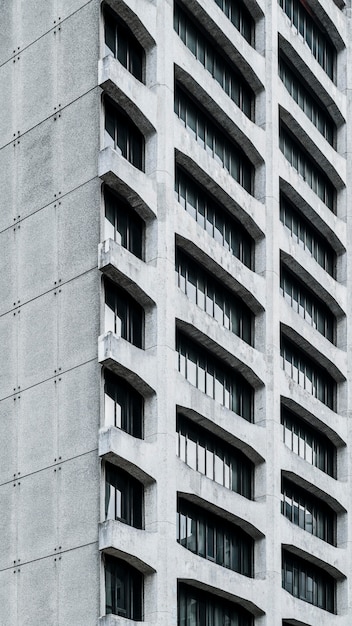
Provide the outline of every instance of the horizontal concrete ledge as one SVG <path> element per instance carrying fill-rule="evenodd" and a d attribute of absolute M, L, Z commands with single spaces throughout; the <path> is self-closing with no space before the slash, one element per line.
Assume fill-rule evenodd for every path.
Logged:
<path fill-rule="evenodd" d="M 129 434 L 114 426 L 110 426 L 99 430 L 99 456 L 105 460 L 133 475 L 138 480 L 143 484 L 147 486 L 155 482 L 153 475 L 153 462 L 155 457 L 153 444 L 137 438 L 133 437 Z"/>
<path fill-rule="evenodd" d="M 216 322 L 208 326 L 209 333 L 206 332 L 206 326 L 202 322 L 206 314 L 201 311 L 197 317 L 200 323 L 198 327 L 186 321 L 176 318 L 176 329 L 192 339 L 199 345 L 207 350 L 224 364 L 234 370 L 234 375 L 241 374 L 250 384 L 252 388 L 257 389 L 265 384 L 258 374 L 259 371 L 264 371 L 264 359 L 262 353 L 255 353 L 253 348 L 246 344 L 235 336 L 232 339 L 230 331 L 224 332 L 224 337 L 220 343 L 221 335 L 213 332 L 211 326 L 218 330 Z M 230 352 L 231 346 L 230 341 L 232 341 L 234 346 L 239 343 L 243 344 L 243 350 L 233 351 Z M 250 359 L 254 363 L 253 368 L 247 364 Z M 236 354 L 239 354 L 247 360 L 240 360 Z"/>
<path fill-rule="evenodd" d="M 264 432 L 262 427 L 246 421 L 238 415 L 227 409 L 199 390 L 192 386 L 179 375 L 177 379 L 176 394 L 176 401 L 177 411 L 190 419 L 196 424 L 202 426 L 231 445 L 243 452 L 253 463 L 257 465 L 264 462 L 263 451 L 263 436 Z M 198 411 L 195 411 L 193 407 L 197 407 Z"/>
<path fill-rule="evenodd" d="M 128 382 L 145 397 L 154 394 L 156 387 L 156 382 L 155 362 L 154 355 L 136 347 L 110 331 L 98 337 L 98 357 L 99 363 L 106 366 L 114 373 L 124 378 Z"/>
<path fill-rule="evenodd" d="M 112 8 L 129 27 L 137 39 L 145 49 L 151 48 L 155 45 L 156 17 L 156 7 L 152 2 L 148 1 L 148 9 L 146 12 L 144 3 L 139 0 L 129 0 L 129 6 L 120 0 L 106 0 L 106 4 Z"/>
<path fill-rule="evenodd" d="M 156 568 L 150 564 L 157 554 L 157 534 L 129 526 L 117 520 L 108 520 L 99 524 L 99 549 L 103 552 L 117 558 L 121 559 L 137 569 L 145 575 L 156 573 Z"/>
<path fill-rule="evenodd" d="M 309 120 L 304 114 L 299 116 L 299 120 L 293 116 L 291 112 L 279 105 L 280 114 L 280 118 L 298 141 L 300 146 L 304 148 L 311 158 L 324 172 L 327 176 L 337 192 L 345 187 L 346 183 L 346 176 L 347 164 L 346 159 L 334 151 L 328 142 L 323 142 L 320 133 L 316 131 L 315 127 L 309 129 Z M 299 108 L 297 104 L 294 108 L 295 101 L 284 104 L 292 105 L 291 110 L 296 113 Z"/>
<path fill-rule="evenodd" d="M 104 91 L 107 94 L 126 111 L 131 119 L 145 136 L 149 135 L 156 132 L 157 120 L 156 121 L 157 106 L 156 95 L 137 79 L 116 59 L 112 55 L 108 55 L 99 61 L 98 70 L 98 77 L 99 85 Z"/>
<path fill-rule="evenodd" d="M 98 252 L 98 267 L 100 271 L 124 289 L 137 301 L 144 307 L 155 305 L 156 295 L 150 291 L 155 283 L 155 268 L 146 264 L 112 239 L 108 239 L 99 245 Z M 144 290 L 148 288 L 148 293 Z"/>
<path fill-rule="evenodd" d="M 208 235 L 205 230 L 200 228 L 194 220 L 181 207 L 179 212 L 180 218 L 177 223 L 176 241 L 176 245 L 182 249 L 212 273 L 216 277 L 222 281 L 226 287 L 244 300 L 253 313 L 258 314 L 264 311 L 264 307 L 262 303 L 265 301 L 265 281 L 263 277 L 256 274 L 250 270 L 245 266 L 228 251 L 224 249 L 221 245 Z"/>
<path fill-rule="evenodd" d="M 289 377 L 285 372 L 281 371 L 281 403 L 300 417 L 310 425 L 314 427 L 329 438 L 332 443 L 338 448 L 346 445 L 347 435 L 347 424 L 345 419 L 341 416 L 335 413 L 318 400 L 310 395 Z"/>
<path fill-rule="evenodd" d="M 249 519 L 251 519 L 251 509 L 257 508 L 263 514 L 264 507 L 261 503 L 257 503 L 249 500 L 240 498 L 242 501 L 242 505 L 240 515 L 218 506 L 220 504 L 224 504 L 219 497 L 218 502 L 212 502 L 208 499 L 204 499 L 200 495 L 183 491 L 180 484 L 181 489 L 178 491 L 178 495 L 183 499 L 198 506 L 207 512 L 212 513 L 220 518 L 233 524 L 244 531 L 251 537 L 256 540 L 264 538 L 265 534 L 254 525 Z M 205 482 L 207 482 L 206 477 L 203 477 Z M 229 491 L 230 495 L 234 492 Z"/>
<path fill-rule="evenodd" d="M 105 616 L 100 617 L 98 621 L 98 626 L 153 626 L 147 622 L 143 621 L 137 621 L 110 614 Z"/>
<path fill-rule="evenodd" d="M 248 43 L 223 12 L 216 5 L 213 1 L 205 0 L 200 3 L 195 0 L 187 0 L 187 7 L 193 14 L 198 22 L 202 24 L 203 28 L 212 34 L 218 44 L 237 67 L 246 77 L 253 90 L 257 92 L 263 89 L 263 78 L 265 74 L 265 59 Z M 254 17 L 260 19 L 263 14 L 263 6 L 260 7 L 261 1 L 247 0 L 246 4 L 251 11 Z"/>
<path fill-rule="evenodd" d="M 336 85 L 328 76 L 312 54 L 309 48 L 298 36 L 291 24 L 289 19 L 282 10 L 278 10 L 278 17 L 279 46 L 305 80 L 308 83 L 318 99 L 322 101 L 332 117 L 338 128 L 345 122 L 346 116 L 347 103 L 346 96 L 339 91 Z"/>
<path fill-rule="evenodd" d="M 121 155 L 111 147 L 107 147 L 99 152 L 98 169 L 98 175 L 103 181 L 124 198 L 139 214 L 145 220 L 149 220 L 157 217 L 157 198 L 155 184 L 146 174 L 131 164 Z M 133 187 L 131 187 L 131 181 L 133 181 Z"/>
<path fill-rule="evenodd" d="M 305 217 L 309 219 L 315 227 L 328 241 L 338 255 L 346 252 L 346 223 L 330 210 L 290 164 L 280 150 L 278 153 L 278 165 L 280 180 L 280 189 Z"/>
<path fill-rule="evenodd" d="M 205 68 L 199 62 L 194 68 L 194 58 L 191 52 L 183 49 L 179 46 L 181 54 L 176 57 L 179 64 L 183 59 L 183 67 L 175 65 L 175 79 L 183 86 L 220 126 L 229 138 L 237 144 L 244 152 L 255 168 L 263 165 L 265 150 L 265 134 L 263 130 L 252 122 L 231 99 Z M 180 41 L 177 37 L 176 44 Z"/>
<path fill-rule="evenodd" d="M 287 552 L 293 555 L 298 556 L 308 562 L 322 569 L 331 575 L 336 580 L 342 580 L 347 577 L 334 566 L 324 560 L 324 551 L 321 551 L 321 559 L 312 553 L 312 547 L 316 542 L 312 540 L 317 538 L 310 536 L 311 544 L 307 551 L 297 546 L 283 543 L 282 548 Z M 327 554 L 329 554 L 331 546 L 327 543 L 326 550 Z M 282 537 L 284 540 L 284 532 Z"/>
<path fill-rule="evenodd" d="M 303 351 L 305 355 L 319 366 L 324 368 L 337 383 L 341 383 L 346 380 L 347 368 L 347 354 L 339 350 L 317 331 L 296 313 L 295 316 L 286 315 L 280 322 L 280 330 L 283 337 L 287 338 L 298 348 Z M 288 313 L 294 312 L 285 301 L 280 308 L 283 313 L 287 307 L 289 309 Z M 296 326 L 287 325 L 287 321 L 290 324 L 296 321 Z M 296 328 L 300 329 L 297 332 Z"/>
<path fill-rule="evenodd" d="M 266 217 L 263 204 L 246 192 L 223 168 L 194 141 L 192 146 L 192 139 L 187 132 L 181 128 L 181 137 L 175 149 L 176 162 L 186 170 L 208 193 L 214 197 L 214 202 L 221 205 L 242 224 L 254 240 L 263 239 L 266 227 Z"/>

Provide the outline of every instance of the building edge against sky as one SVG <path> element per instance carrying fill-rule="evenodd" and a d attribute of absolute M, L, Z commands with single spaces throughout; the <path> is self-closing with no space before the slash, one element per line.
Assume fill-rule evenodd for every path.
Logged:
<path fill-rule="evenodd" d="M 47 0 L 0 0 L 0 251 L 0 331 L 2 354 L 0 361 L 0 622 L 7 626 L 126 626 L 142 622 L 153 626 L 234 626 L 348 626 L 351 620 L 351 388 L 350 282 L 351 278 L 352 18 L 350 5 L 342 1 L 250 0 L 244 4 L 228 0 Z"/>

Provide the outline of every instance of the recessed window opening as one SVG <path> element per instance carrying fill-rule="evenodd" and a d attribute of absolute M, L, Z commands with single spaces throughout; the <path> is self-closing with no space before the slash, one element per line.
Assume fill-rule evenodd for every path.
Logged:
<path fill-rule="evenodd" d="M 331 544 L 335 545 L 336 514 L 327 505 L 317 498 L 285 479 L 282 480 L 282 489 L 281 512 L 289 521 L 303 529 L 307 532 Z"/>
<path fill-rule="evenodd" d="M 182 415 L 177 415 L 177 456 L 183 460 L 190 467 L 223 486 L 249 499 L 252 499 L 252 487 L 254 471 L 254 465 L 243 453 L 228 444 L 221 439 Z"/>
<path fill-rule="evenodd" d="M 220 325 L 231 331 L 252 346 L 253 314 L 243 301 L 228 290 L 221 283 L 215 279 L 196 262 L 194 261 L 179 248 L 176 252 L 176 273 L 178 287 L 186 294 L 189 299 L 200 307 L 204 311 L 219 322 Z"/>
<path fill-rule="evenodd" d="M 315 259 L 320 266 L 332 276 L 335 277 L 336 255 L 333 249 L 325 238 L 320 235 L 306 218 L 281 194 L 280 201 L 280 220 L 289 232 L 291 237 L 309 254 Z"/>
<path fill-rule="evenodd" d="M 137 438 L 143 438 L 143 432 L 144 399 L 130 384 L 118 376 L 105 369 L 105 390 L 105 427 L 114 426 Z"/>
<path fill-rule="evenodd" d="M 282 366 L 284 370 L 293 380 L 314 397 L 322 402 L 331 409 L 334 410 L 335 397 L 336 391 L 336 383 L 332 377 L 322 368 L 313 361 L 302 351 L 284 337 L 281 343 L 281 354 Z"/>
<path fill-rule="evenodd" d="M 180 168 L 176 165 L 175 193 L 177 200 L 183 207 L 204 230 L 250 269 L 254 268 L 253 240 L 240 223 L 227 211 L 219 204 L 197 183 Z"/>
<path fill-rule="evenodd" d="M 121 560 L 108 555 L 104 555 L 105 569 L 105 586 L 106 614 L 111 614 L 118 615 L 131 620 L 140 621 L 143 619 L 142 603 L 143 591 L 143 577 L 141 573 L 127 563 Z"/>
<path fill-rule="evenodd" d="M 105 281 L 105 332 L 111 331 L 117 334 L 127 341 L 139 348 L 144 348 L 144 310 L 129 294 L 107 279 Z"/>
<path fill-rule="evenodd" d="M 289 449 L 309 463 L 329 475 L 335 478 L 336 454 L 336 449 L 327 437 L 320 432 L 310 426 L 296 415 L 282 406 L 281 411 L 281 419 L 283 438 L 284 443 Z"/>
<path fill-rule="evenodd" d="M 328 37 L 318 23 L 316 18 L 309 7 L 306 2 L 301 2 L 301 0 L 279 0 L 280 6 L 288 17 L 298 33 L 310 49 L 312 54 L 332 81 L 334 78 L 334 65 L 336 52 Z"/>
<path fill-rule="evenodd" d="M 144 136 L 122 109 L 112 102 L 109 98 L 105 97 L 104 101 L 105 115 L 105 147 L 111 147 L 120 154 L 135 167 L 144 172 L 144 157 L 145 145 Z"/>
<path fill-rule="evenodd" d="M 104 11 L 105 43 L 105 56 L 111 54 L 136 78 L 141 82 L 143 78 L 144 50 L 130 29 L 126 25 L 109 7 L 105 6 Z"/>
<path fill-rule="evenodd" d="M 177 513 L 177 540 L 183 547 L 200 556 L 248 577 L 253 577 L 253 559 L 254 541 L 243 530 L 228 522 L 183 499 L 179 498 Z"/>
<path fill-rule="evenodd" d="M 248 193 L 253 194 L 253 187 L 254 169 L 251 162 L 240 147 L 233 141 L 226 136 L 220 128 L 200 107 L 179 85 L 176 85 L 175 94 L 175 113 L 183 123 L 187 130 L 203 149 L 207 151 L 217 163 L 227 171 Z"/>
<path fill-rule="evenodd" d="M 335 318 L 331 312 L 325 304 L 308 290 L 302 284 L 289 270 L 282 266 L 280 280 L 280 290 L 287 303 L 304 319 L 321 334 L 331 342 L 334 343 L 335 339 Z"/>
<path fill-rule="evenodd" d="M 293 596 L 327 611 L 335 614 L 336 581 L 322 569 L 311 564 L 300 558 L 283 550 L 282 559 L 282 587 Z"/>
<path fill-rule="evenodd" d="M 144 222 L 125 200 L 109 189 L 105 187 L 104 191 L 105 213 L 105 239 L 111 238 L 137 257 L 143 259 L 143 243 L 145 226 Z"/>
<path fill-rule="evenodd" d="M 335 212 L 335 201 L 336 191 L 330 180 L 323 171 L 311 158 L 295 139 L 287 128 L 281 122 L 280 127 L 280 149 L 288 161 L 292 166 L 302 177 L 312 190 L 327 206 L 333 212 Z"/>
<path fill-rule="evenodd" d="M 322 135 L 332 146 L 334 145 L 335 125 L 327 112 L 317 100 L 301 77 L 297 75 L 288 62 L 284 59 L 282 54 L 280 54 L 279 61 L 279 75 L 287 90 L 291 96 Z"/>
<path fill-rule="evenodd" d="M 175 2 L 174 23 L 175 30 L 183 42 L 197 59 L 219 84 L 226 93 L 244 113 L 248 118 L 253 119 L 254 100 L 254 96 L 253 92 L 241 74 L 219 51 L 219 45 L 214 43 L 199 27 L 196 22 L 185 9 Z"/>
<path fill-rule="evenodd" d="M 254 28 L 255 26 L 254 21 L 245 4 L 239 0 L 215 0 L 215 2 L 250 45 L 254 46 Z"/>
<path fill-rule="evenodd" d="M 237 604 L 216 596 L 206 591 L 195 589 L 188 585 L 179 583 L 178 588 L 178 626 L 254 626 L 254 620 L 252 614 Z"/>
<path fill-rule="evenodd" d="M 177 369 L 190 383 L 227 408 L 231 410 L 250 422 L 253 420 L 253 406 L 254 394 L 253 389 L 243 376 L 227 366 L 195 342 L 181 332 L 177 332 L 176 342 L 177 362 Z"/>
<path fill-rule="evenodd" d="M 141 529 L 143 526 L 143 507 L 144 489 L 142 484 L 125 471 L 109 463 L 105 463 L 105 520 L 119 520 L 131 526 Z"/>

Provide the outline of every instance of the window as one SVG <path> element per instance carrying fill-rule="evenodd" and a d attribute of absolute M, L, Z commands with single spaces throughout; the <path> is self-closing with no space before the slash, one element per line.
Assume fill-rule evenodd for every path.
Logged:
<path fill-rule="evenodd" d="M 131 526 L 142 529 L 143 511 L 143 498 L 144 490 L 142 484 L 140 483 L 126 472 L 110 463 L 106 463 L 105 468 L 105 519 L 119 520 Z"/>
<path fill-rule="evenodd" d="M 253 577 L 253 540 L 239 528 L 218 517 L 211 514 L 185 500 L 179 498 L 177 513 L 177 541 L 185 548 L 200 556 L 239 573 L 249 577 Z"/>
<path fill-rule="evenodd" d="M 143 348 L 144 339 L 143 335 L 144 325 L 144 310 L 129 294 L 106 279 L 105 284 L 105 332 L 112 331 L 139 348 Z"/>
<path fill-rule="evenodd" d="M 253 249 L 253 241 L 241 224 L 229 213 L 218 204 L 203 188 L 184 172 L 185 171 L 176 165 L 175 193 L 177 200 L 183 207 L 211 237 L 215 239 L 250 269 L 254 268 L 252 251 Z"/>
<path fill-rule="evenodd" d="M 144 51 L 142 47 L 130 30 L 117 16 L 110 8 L 104 6 L 105 40 L 105 56 L 111 54 L 132 74 L 140 81 L 142 81 L 142 76 L 144 56 Z"/>
<path fill-rule="evenodd" d="M 294 524 L 302 528 L 311 534 L 331 544 L 335 545 L 335 535 L 336 515 L 331 509 L 317 498 L 285 479 L 282 481 L 282 493 L 281 510 L 282 514 Z"/>
<path fill-rule="evenodd" d="M 182 251 L 177 249 L 176 260 L 177 283 L 180 288 L 188 297 L 192 301 L 214 318 L 223 326 L 231 331 L 252 346 L 252 336 L 253 316 L 249 308 L 237 297 L 224 287 L 198 264 Z"/>
<path fill-rule="evenodd" d="M 241 451 L 234 448 L 202 427 L 193 423 L 182 415 L 177 415 L 177 454 L 184 462 L 197 471 L 223 486 L 250 499 L 252 498 L 252 484 L 254 469 L 254 465 Z"/>
<path fill-rule="evenodd" d="M 326 34 L 318 24 L 316 19 L 307 5 L 299 0 L 279 0 L 279 4 L 290 20 L 292 25 L 296 28 L 297 34 L 299 34 L 310 49 L 312 54 L 327 74 L 332 81 L 334 77 L 334 64 L 336 53 Z"/>
<path fill-rule="evenodd" d="M 105 426 L 114 426 L 138 438 L 142 438 L 143 413 L 144 407 L 143 397 L 130 385 L 126 381 L 106 370 L 105 371 Z"/>
<path fill-rule="evenodd" d="M 134 166 L 140 170 L 144 171 L 144 138 L 142 134 L 125 113 L 125 112 L 116 105 L 109 99 L 105 97 L 105 147 L 110 146 L 130 162 Z"/>
<path fill-rule="evenodd" d="M 314 228 L 306 218 L 281 194 L 280 201 L 280 219 L 283 224 L 288 230 L 290 234 L 298 244 L 302 246 L 305 251 L 313 257 L 322 268 L 334 277 L 335 271 L 335 264 L 336 256 L 331 246 Z"/>
<path fill-rule="evenodd" d="M 328 373 L 320 367 L 287 339 L 283 337 L 281 348 L 282 365 L 285 372 L 297 383 L 312 395 L 334 411 L 334 400 L 336 387 L 336 383 Z"/>
<path fill-rule="evenodd" d="M 287 61 L 280 54 L 279 63 L 279 75 L 289 93 L 292 97 L 323 136 L 332 146 L 334 142 L 335 126 L 329 115 L 326 111 L 313 95 L 301 77 L 298 77 Z"/>
<path fill-rule="evenodd" d="M 105 239 L 110 238 L 120 244 L 137 257 L 142 259 L 143 242 L 144 234 L 144 222 L 130 206 L 129 204 L 109 189 L 105 188 L 104 192 L 105 210 Z"/>
<path fill-rule="evenodd" d="M 312 465 L 331 476 L 335 478 L 336 450 L 328 438 L 307 424 L 297 416 L 282 406 L 281 413 L 281 422 L 283 429 L 283 440 L 286 446 L 296 454 Z"/>
<path fill-rule="evenodd" d="M 249 193 L 252 193 L 253 166 L 240 147 L 227 137 L 213 121 L 199 108 L 201 107 L 176 84 L 175 97 L 175 112 L 188 131 L 201 146 L 205 150 Z"/>
<path fill-rule="evenodd" d="M 177 367 L 179 372 L 193 385 L 208 395 L 227 408 L 233 411 L 248 421 L 253 421 L 253 389 L 240 373 L 236 372 L 225 365 L 182 333 L 178 332 L 176 340 L 177 360 Z"/>
<path fill-rule="evenodd" d="M 137 621 L 142 621 L 142 608 L 143 578 L 142 574 L 137 570 L 125 562 L 105 554 L 104 558 L 105 564 L 106 611 L 106 614 L 113 614 Z"/>
<path fill-rule="evenodd" d="M 184 584 L 178 584 L 178 626 L 254 626 L 253 616 L 249 612 L 238 605 L 208 592 L 196 589 Z"/>
<path fill-rule="evenodd" d="M 331 342 L 334 343 L 334 335 L 335 321 L 334 317 L 326 305 L 317 298 L 299 282 L 299 280 L 290 273 L 285 267 L 281 267 L 281 274 L 280 281 L 281 293 L 290 306 L 313 327 Z"/>
<path fill-rule="evenodd" d="M 254 22 L 244 3 L 237 0 L 215 0 L 216 3 L 230 20 L 236 28 L 247 41 L 249 43 L 253 46 Z"/>
<path fill-rule="evenodd" d="M 283 550 L 282 561 L 282 587 L 292 595 L 302 600 L 332 613 L 335 613 L 335 597 L 336 583 L 334 579 L 321 569 L 307 562 L 302 559 Z"/>
<path fill-rule="evenodd" d="M 335 189 L 329 179 L 317 164 L 316 165 L 301 146 L 297 142 L 282 123 L 280 126 L 280 148 L 282 152 L 292 166 L 302 177 L 309 186 L 328 207 L 333 213 L 335 202 Z"/>
<path fill-rule="evenodd" d="M 180 5 L 175 3 L 174 26 L 175 30 L 182 40 L 185 45 L 189 48 L 196 58 L 211 74 L 227 94 L 245 114 L 248 118 L 252 119 L 252 110 L 254 102 L 254 96 L 252 91 L 245 81 L 242 75 L 218 51 L 219 45 L 212 42 L 207 35 L 200 30 L 196 23 L 184 9 Z"/>

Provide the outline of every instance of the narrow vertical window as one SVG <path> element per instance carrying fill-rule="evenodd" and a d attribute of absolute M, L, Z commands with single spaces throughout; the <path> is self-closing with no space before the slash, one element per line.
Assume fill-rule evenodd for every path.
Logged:
<path fill-rule="evenodd" d="M 111 238 L 139 258 L 143 259 L 144 222 L 126 201 L 110 189 L 105 188 L 104 192 L 105 210 L 105 239 Z"/>
<path fill-rule="evenodd" d="M 143 76 L 144 50 L 129 28 L 124 23 L 110 8 L 104 7 L 105 43 L 105 55 L 111 54 L 136 78 L 142 82 Z"/>
<path fill-rule="evenodd" d="M 104 101 L 105 113 L 105 147 L 111 147 L 125 158 L 135 167 L 144 172 L 144 154 L 145 144 L 143 135 L 140 131 L 133 123 L 123 110 L 106 97 Z"/>
<path fill-rule="evenodd" d="M 143 434 L 143 420 L 144 402 L 143 398 L 134 388 L 121 378 L 106 370 L 105 373 L 105 426 L 114 426 L 138 438 L 142 438 Z"/>

